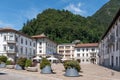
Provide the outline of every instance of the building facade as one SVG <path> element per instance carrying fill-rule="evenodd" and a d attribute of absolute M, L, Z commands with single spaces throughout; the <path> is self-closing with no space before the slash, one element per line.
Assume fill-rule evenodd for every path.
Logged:
<path fill-rule="evenodd" d="M 14 60 L 19 57 L 22 57 L 31 58 L 35 55 L 36 51 L 35 48 L 36 50 L 36 44 L 35 40 L 28 36 L 22 33 L 21 33 L 18 31 L 8 28 L 1 28 L 0 31 L 0 55 L 4 55 L 8 57 L 9 59 L 13 61 Z"/>
<path fill-rule="evenodd" d="M 58 53 L 63 55 L 62 59 L 65 60 L 70 60 L 74 58 L 74 50 L 75 44 L 70 43 L 66 43 L 64 44 L 59 44 L 57 47 L 57 53 Z"/>
<path fill-rule="evenodd" d="M 56 43 L 51 40 L 46 36 L 44 35 L 46 34 L 43 34 L 39 35 L 32 36 L 32 39 L 33 37 L 36 41 L 36 45 L 37 45 L 36 49 L 37 53 L 37 56 L 43 56 L 52 55 L 57 53 L 57 43 Z"/>
<path fill-rule="evenodd" d="M 120 9 L 118 12 L 111 23 L 109 27 L 101 39 L 101 41 L 99 43 L 99 57 L 100 61 L 99 59 L 99 64 L 104 66 L 118 70 L 120 70 Z"/>
<path fill-rule="evenodd" d="M 57 53 L 57 44 L 51 40 L 43 34 L 34 36 L 31 37 L 24 34 L 20 32 L 10 28 L 1 28 L 0 31 L 0 55 L 4 55 L 8 57 L 8 59 L 14 61 L 18 58 L 21 57 L 25 57 L 29 59 L 33 58 L 33 57 L 38 55 L 39 56 L 44 56 L 50 54 L 52 55 L 53 54 Z"/>
<path fill-rule="evenodd" d="M 77 44 L 75 47 L 74 55 L 74 59 L 79 61 L 81 63 L 90 63 L 97 64 L 98 62 L 98 43 L 86 43 L 84 44 Z"/>

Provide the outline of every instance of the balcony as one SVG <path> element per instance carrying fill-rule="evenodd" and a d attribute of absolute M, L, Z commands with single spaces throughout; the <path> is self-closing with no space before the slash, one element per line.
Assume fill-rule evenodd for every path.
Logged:
<path fill-rule="evenodd" d="M 115 41 L 115 36 L 112 34 L 108 40 L 108 46 L 113 45 Z"/>
<path fill-rule="evenodd" d="M 17 52 L 14 50 L 7 50 L 7 54 L 15 54 Z"/>
<path fill-rule="evenodd" d="M 90 56 L 91 60 L 93 58 L 96 58 L 96 56 Z"/>
<path fill-rule="evenodd" d="M 96 53 L 90 53 L 90 58 L 93 59 L 91 58 L 96 58 Z"/>
<path fill-rule="evenodd" d="M 10 44 L 16 44 L 16 41 L 14 40 L 7 40 L 7 43 Z"/>

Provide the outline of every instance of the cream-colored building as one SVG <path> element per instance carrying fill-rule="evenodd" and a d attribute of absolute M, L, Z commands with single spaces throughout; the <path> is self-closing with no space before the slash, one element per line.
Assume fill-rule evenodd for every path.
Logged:
<path fill-rule="evenodd" d="M 118 70 L 120 70 L 120 9 L 118 12 L 111 23 L 109 27 L 101 39 L 101 41 L 99 43 L 99 64 L 104 66 Z"/>
<path fill-rule="evenodd" d="M 51 40 L 43 33 L 44 34 L 32 36 L 32 39 L 33 37 L 36 41 L 36 50 L 37 56 L 43 56 L 52 55 L 57 53 L 57 43 L 56 43 Z"/>
<path fill-rule="evenodd" d="M 98 62 L 98 43 L 89 43 L 79 44 L 69 43 L 65 43 L 63 44 L 59 44 L 57 47 L 57 53 L 62 54 L 63 55 L 62 59 L 63 61 L 66 60 L 72 60 L 72 59 L 80 61 L 80 63 L 92 63 L 97 64 Z"/>
<path fill-rule="evenodd" d="M 61 59 L 66 60 L 70 60 L 74 58 L 74 50 L 75 44 L 69 43 L 65 43 L 63 44 L 59 44 L 57 47 L 57 53 L 64 55 L 63 56 L 63 58 Z"/>
<path fill-rule="evenodd" d="M 83 43 L 85 44 L 80 43 L 82 44 L 77 44 L 74 49 L 74 59 L 79 61 L 81 63 L 90 63 L 97 64 L 98 62 L 98 43 Z"/>

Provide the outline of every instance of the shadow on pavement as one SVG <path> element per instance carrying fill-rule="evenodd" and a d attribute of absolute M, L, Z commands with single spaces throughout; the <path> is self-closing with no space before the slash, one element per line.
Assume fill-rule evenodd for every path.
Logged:
<path fill-rule="evenodd" d="M 0 75 L 6 75 L 6 73 L 1 73 L 0 71 Z"/>

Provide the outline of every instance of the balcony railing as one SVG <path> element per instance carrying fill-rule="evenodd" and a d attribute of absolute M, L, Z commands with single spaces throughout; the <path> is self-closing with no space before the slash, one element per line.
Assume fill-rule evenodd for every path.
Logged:
<path fill-rule="evenodd" d="M 96 58 L 96 56 L 90 56 L 90 58 Z"/>
<path fill-rule="evenodd" d="M 9 54 L 13 54 L 17 52 L 14 50 L 7 50 L 8 55 Z"/>
<path fill-rule="evenodd" d="M 7 40 L 7 43 L 10 44 L 15 44 L 17 42 L 14 40 Z"/>

